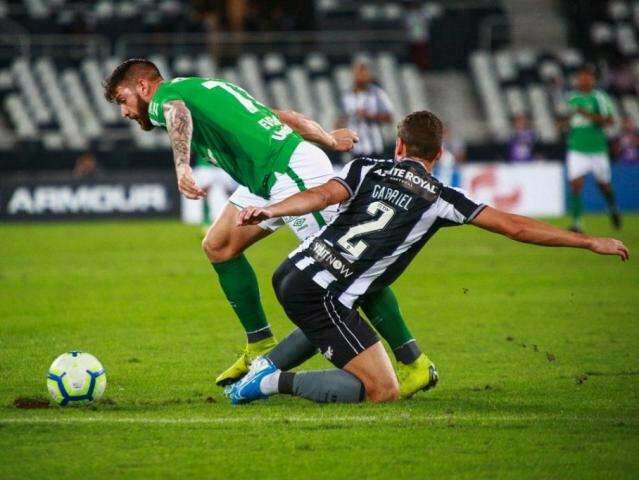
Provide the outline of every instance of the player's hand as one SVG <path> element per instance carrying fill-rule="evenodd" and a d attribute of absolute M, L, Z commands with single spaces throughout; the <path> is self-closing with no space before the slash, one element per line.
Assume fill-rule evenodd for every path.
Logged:
<path fill-rule="evenodd" d="M 589 120 L 593 121 L 595 120 L 597 116 L 592 112 L 582 107 L 577 107 L 576 112 Z"/>
<path fill-rule="evenodd" d="M 272 213 L 268 209 L 256 207 L 249 206 L 238 212 L 237 219 L 237 225 L 240 226 L 256 225 L 265 220 L 273 217 Z"/>
<path fill-rule="evenodd" d="M 346 152 L 352 150 L 354 146 L 359 140 L 358 134 L 352 130 L 345 128 L 335 130 L 330 133 L 331 137 L 335 140 L 333 147 L 334 150 L 342 152 Z"/>
<path fill-rule="evenodd" d="M 356 115 L 359 119 L 364 120 L 369 120 L 370 118 L 370 116 L 367 110 L 363 109 L 360 109 L 356 111 Z"/>
<path fill-rule="evenodd" d="M 193 178 L 191 166 L 186 165 L 176 168 L 176 172 L 179 190 L 186 198 L 194 200 L 200 199 L 206 197 L 207 192 L 196 184 Z"/>
<path fill-rule="evenodd" d="M 618 255 L 623 262 L 629 259 L 629 252 L 627 247 L 621 241 L 611 238 L 594 237 L 590 249 L 591 251 L 602 255 Z"/>

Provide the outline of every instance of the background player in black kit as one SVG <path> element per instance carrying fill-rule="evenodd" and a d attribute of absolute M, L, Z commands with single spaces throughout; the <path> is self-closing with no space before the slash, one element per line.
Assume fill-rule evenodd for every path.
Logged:
<path fill-rule="evenodd" d="M 399 387 L 389 358 L 373 330 L 358 314 L 356 307 L 361 296 L 389 285 L 402 273 L 417 253 L 439 228 L 468 223 L 522 242 L 550 246 L 562 246 L 588 249 L 596 253 L 628 258 L 628 249 L 617 239 L 593 237 L 563 230 L 529 218 L 503 212 L 474 202 L 458 190 L 443 185 L 430 174 L 435 161 L 441 156 L 442 123 L 433 113 L 422 111 L 407 116 L 399 125 L 394 160 L 355 159 L 338 176 L 322 185 L 297 194 L 267 208 L 248 207 L 238 214 L 238 224 L 243 225 L 255 224 L 268 218 L 299 215 L 321 210 L 330 205 L 341 204 L 340 214 L 329 224 L 294 250 L 274 274 L 273 281 L 276 294 L 289 317 L 299 328 L 266 356 L 255 360 L 247 376 L 227 389 L 227 394 L 233 403 L 244 403 L 278 393 L 292 394 L 320 402 L 394 401 L 399 398 Z M 293 373 L 285 371 L 299 364 L 318 350 L 339 369 Z M 434 367 L 431 373 L 431 386 L 438 380 Z"/>

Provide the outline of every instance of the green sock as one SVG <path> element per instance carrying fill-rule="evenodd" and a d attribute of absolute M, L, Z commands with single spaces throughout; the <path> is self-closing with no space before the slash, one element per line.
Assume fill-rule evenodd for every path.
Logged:
<path fill-rule="evenodd" d="M 581 194 L 576 194 L 572 192 L 569 195 L 569 202 L 570 212 L 573 219 L 573 225 L 578 226 L 581 224 L 582 210 L 582 203 Z"/>
<path fill-rule="evenodd" d="M 387 287 L 378 292 L 364 296 L 361 304 L 361 308 L 373 326 L 387 342 L 398 360 L 406 364 L 411 363 L 416 360 L 421 353 L 411 333 L 402 316 L 399 305 L 395 296 L 390 288 Z"/>
<path fill-rule="evenodd" d="M 233 308 L 247 334 L 249 344 L 272 336 L 260 299 L 259 288 L 255 272 L 244 255 L 238 257 L 224 262 L 212 264 L 218 275 L 220 284 L 229 302 Z"/>

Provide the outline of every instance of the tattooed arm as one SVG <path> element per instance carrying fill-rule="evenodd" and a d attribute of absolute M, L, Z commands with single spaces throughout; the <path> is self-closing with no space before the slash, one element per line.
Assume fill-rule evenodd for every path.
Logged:
<path fill-rule="evenodd" d="M 193 129 L 192 118 L 189 110 L 182 101 L 173 101 L 165 103 L 164 108 L 167 130 L 171 142 L 174 158 L 179 191 L 185 195 L 188 199 L 198 199 L 206 196 L 206 192 L 195 183 L 190 165 L 190 147 Z"/>

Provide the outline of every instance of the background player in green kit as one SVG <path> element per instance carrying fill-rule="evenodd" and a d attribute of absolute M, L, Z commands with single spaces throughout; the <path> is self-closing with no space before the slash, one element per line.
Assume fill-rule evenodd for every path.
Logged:
<path fill-rule="evenodd" d="M 203 235 L 205 235 L 215 220 L 220 214 L 223 207 L 226 203 L 231 193 L 237 189 L 238 185 L 225 171 L 215 166 L 207 160 L 196 156 L 194 163 L 193 172 L 193 176 L 195 183 L 207 191 L 206 197 L 200 201 L 201 222 Z"/>
<path fill-rule="evenodd" d="M 203 241 L 203 249 L 218 275 L 221 287 L 247 333 L 247 344 L 241 357 L 229 368 L 217 377 L 216 383 L 223 385 L 234 382 L 246 373 L 252 359 L 271 349 L 276 344 L 262 308 L 255 273 L 243 254 L 244 250 L 286 223 L 301 240 L 321 229 L 337 211 L 331 209 L 294 218 L 272 219 L 250 227 L 239 227 L 236 223 L 237 211 L 250 205 L 264 206 L 323 183 L 333 176 L 332 165 L 324 152 L 306 140 L 341 151 L 350 150 L 357 138 L 353 131 L 342 129 L 328 134 L 316 123 L 294 112 L 277 112 L 265 107 L 237 85 L 217 79 L 193 77 L 165 81 L 154 64 L 144 59 L 131 59 L 119 65 L 105 82 L 105 98 L 120 105 L 122 116 L 138 123 L 143 130 L 151 130 L 154 126 L 165 127 L 171 140 L 179 189 L 187 198 L 200 199 L 207 193 L 194 182 L 190 165 L 191 153 L 207 159 L 227 172 L 240 186 L 232 196 Z M 429 359 L 420 350 L 403 320 L 393 293 L 388 288 L 365 298 L 361 306 L 368 319 L 389 344 L 397 359 L 401 393 L 405 397 L 432 386 L 436 380 L 436 372 Z"/>
<path fill-rule="evenodd" d="M 615 202 L 615 197 L 611 184 L 611 172 L 605 128 L 614 123 L 615 111 L 613 104 L 607 94 L 601 90 L 595 89 L 596 79 L 594 68 L 586 66 L 577 73 L 576 85 L 577 90 L 569 94 L 568 105 L 571 112 L 567 151 L 567 170 L 571 188 L 569 201 L 572 220 L 571 230 L 582 232 L 582 203 L 581 194 L 584 182 L 584 177 L 589 173 L 593 174 L 601 191 L 605 197 L 614 227 L 618 229 L 621 225 L 621 218 Z"/>

